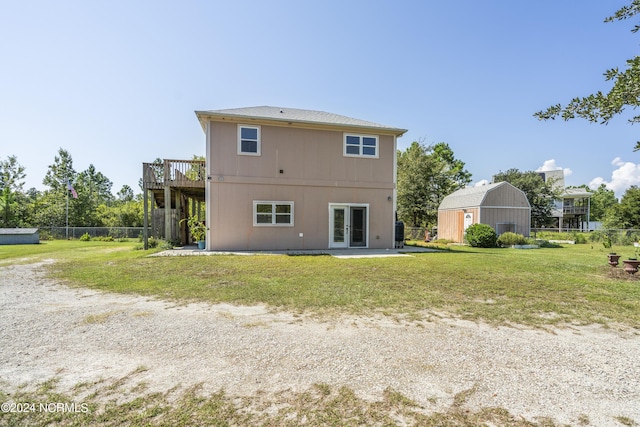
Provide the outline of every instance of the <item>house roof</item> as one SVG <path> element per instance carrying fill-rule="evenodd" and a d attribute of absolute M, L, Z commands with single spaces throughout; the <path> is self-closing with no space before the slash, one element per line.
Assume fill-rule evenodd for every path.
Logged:
<path fill-rule="evenodd" d="M 511 184 L 505 181 L 486 185 L 474 187 L 469 187 L 458 190 L 450 194 L 444 198 L 439 207 L 439 210 L 473 207 L 481 206 L 486 196 L 489 192 L 506 185 L 512 187 L 518 191 L 522 192 Z"/>
<path fill-rule="evenodd" d="M 591 197 L 593 193 L 581 188 L 566 188 L 562 194 L 561 198 L 589 198 Z"/>
<path fill-rule="evenodd" d="M 250 107 L 218 110 L 198 111 L 195 112 L 204 130 L 206 120 L 214 119 L 221 120 L 235 120 L 279 122 L 281 123 L 311 125 L 326 127 L 342 127 L 366 130 L 374 130 L 380 132 L 389 133 L 400 136 L 407 132 L 407 130 L 388 126 L 381 124 L 331 113 L 319 111 L 268 106 L 258 106 L 256 107 Z"/>

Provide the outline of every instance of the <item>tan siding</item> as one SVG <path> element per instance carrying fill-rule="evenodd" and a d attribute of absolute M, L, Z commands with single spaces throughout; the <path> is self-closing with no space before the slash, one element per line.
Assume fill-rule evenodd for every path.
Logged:
<path fill-rule="evenodd" d="M 464 218 L 465 212 L 461 209 L 459 210 L 443 210 L 438 212 L 438 238 L 450 240 L 457 243 L 462 243 L 464 240 Z M 465 211 L 473 215 L 473 222 L 474 224 L 478 222 L 478 208 L 470 208 Z"/>
<path fill-rule="evenodd" d="M 208 224 L 209 228 L 207 248 L 211 250 L 275 250 L 324 249 L 329 247 L 329 203 L 356 203 L 369 204 L 369 248 L 393 248 L 394 217 L 393 206 L 394 182 L 393 170 L 395 153 L 393 136 L 379 136 L 379 159 L 343 157 L 343 131 L 317 130 L 261 125 L 261 156 L 237 155 L 237 123 L 212 122 L 207 173 L 211 176 L 208 187 Z M 294 202 L 294 227 L 253 227 L 253 204 L 254 200 Z"/>
<path fill-rule="evenodd" d="M 530 209 L 517 209 L 504 207 L 506 208 L 482 208 L 482 215 L 481 222 L 490 225 L 494 230 L 498 230 L 498 224 L 503 223 L 514 223 L 516 227 L 516 232 L 529 237 L 530 231 Z"/>
<path fill-rule="evenodd" d="M 344 181 L 378 183 L 393 183 L 393 136 L 379 136 L 379 159 L 343 157 L 343 131 L 327 131 L 311 130 L 261 125 L 261 156 L 237 155 L 237 123 L 219 123 L 215 122 L 211 125 L 213 146 L 211 164 L 213 174 L 225 176 L 256 177 L 271 177 L 284 180 L 293 179 L 315 181 Z"/>
<path fill-rule="evenodd" d="M 513 187 L 504 185 L 488 192 L 482 203 L 482 206 L 494 206 L 517 207 L 529 207 L 527 200 L 523 193 Z"/>
<path fill-rule="evenodd" d="M 262 185 L 236 184 L 218 183 L 211 184 L 213 199 L 221 201 L 214 209 L 213 222 L 210 226 L 211 250 L 276 250 L 325 249 L 329 247 L 329 203 L 356 203 L 369 204 L 369 248 L 389 248 L 393 239 L 393 230 L 390 226 L 393 221 L 392 203 L 387 200 L 388 193 L 384 190 Z M 294 201 L 294 227 L 254 227 L 253 222 L 253 200 L 286 201 Z"/>

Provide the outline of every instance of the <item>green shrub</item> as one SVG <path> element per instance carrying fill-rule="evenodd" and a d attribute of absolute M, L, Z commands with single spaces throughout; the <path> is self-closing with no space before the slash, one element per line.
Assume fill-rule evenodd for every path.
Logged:
<path fill-rule="evenodd" d="M 498 237 L 497 242 L 499 246 L 503 246 L 522 245 L 526 244 L 526 239 L 524 235 L 511 232 L 505 232 Z"/>
<path fill-rule="evenodd" d="M 78 239 L 81 241 L 90 241 L 91 239 L 91 235 L 90 237 L 89 233 L 85 233 Z"/>
<path fill-rule="evenodd" d="M 574 240 L 576 244 L 585 244 L 587 243 L 587 239 L 584 233 L 579 232 L 575 232 L 574 234 L 573 232 L 573 240 Z"/>
<path fill-rule="evenodd" d="M 546 240 L 537 240 L 537 243 L 534 244 L 536 244 L 541 248 L 562 248 L 562 245 L 555 243 L 550 242 Z"/>
<path fill-rule="evenodd" d="M 167 241 L 162 240 L 160 245 L 159 245 L 161 249 L 166 250 L 170 250 L 174 248 L 173 242 L 171 240 Z"/>
<path fill-rule="evenodd" d="M 150 237 L 148 240 L 148 247 L 151 248 L 155 248 L 158 246 L 159 242 L 159 240 L 153 237 Z"/>
<path fill-rule="evenodd" d="M 54 240 L 54 238 L 52 234 L 49 230 L 44 230 L 40 229 L 39 232 L 39 240 L 43 241 L 50 240 Z"/>
<path fill-rule="evenodd" d="M 496 246 L 497 238 L 496 232 L 493 228 L 486 224 L 473 224 L 467 228 L 465 235 L 466 240 L 468 244 L 474 247 L 478 247 L 487 248 Z"/>

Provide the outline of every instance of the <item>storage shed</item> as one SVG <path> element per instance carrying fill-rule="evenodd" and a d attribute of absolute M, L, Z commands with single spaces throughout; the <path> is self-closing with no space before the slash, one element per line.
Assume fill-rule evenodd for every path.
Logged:
<path fill-rule="evenodd" d="M 37 228 L 0 228 L 0 245 L 30 244 L 39 244 L 39 232 Z"/>
<path fill-rule="evenodd" d="M 525 193 L 508 182 L 500 182 L 482 186 L 461 189 L 445 197 L 439 207 L 438 212 L 438 238 L 445 239 L 460 243 L 464 241 L 464 232 L 468 226 L 478 223 L 486 224 L 492 227 L 498 235 L 507 232 L 515 232 L 528 237 L 530 233 L 531 221 L 531 208 Z"/>

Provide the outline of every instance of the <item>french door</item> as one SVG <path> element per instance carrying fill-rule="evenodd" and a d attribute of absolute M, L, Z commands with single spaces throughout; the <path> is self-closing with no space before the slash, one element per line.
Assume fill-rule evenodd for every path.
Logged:
<path fill-rule="evenodd" d="M 329 204 L 330 223 L 329 226 L 330 233 L 329 248 L 368 247 L 368 206 L 360 204 Z"/>

